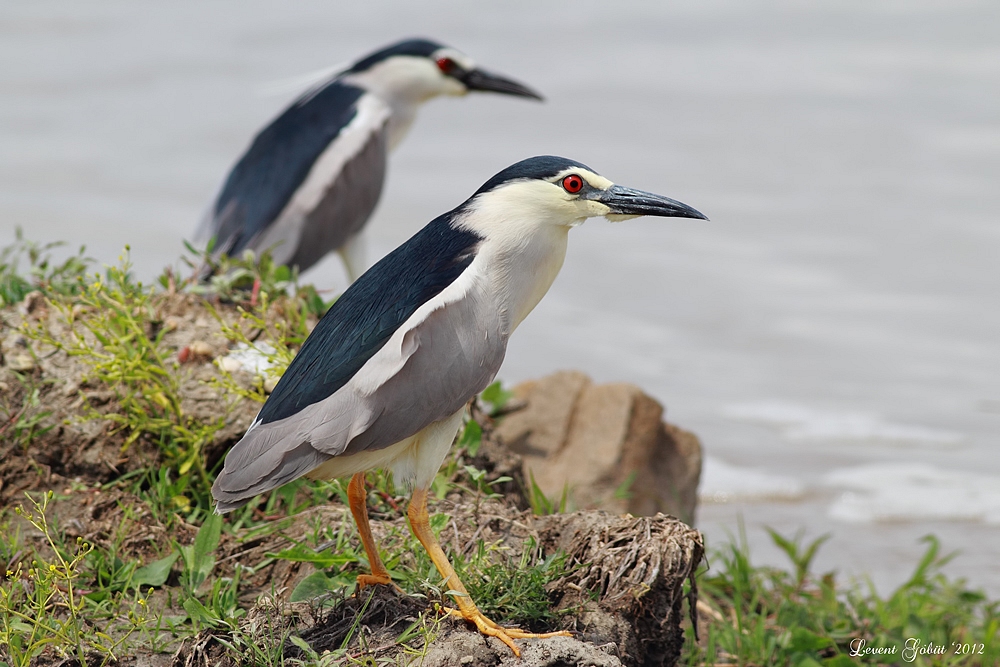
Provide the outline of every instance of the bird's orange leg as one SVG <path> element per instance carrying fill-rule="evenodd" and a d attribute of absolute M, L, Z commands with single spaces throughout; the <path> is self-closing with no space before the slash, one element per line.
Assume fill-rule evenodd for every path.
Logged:
<path fill-rule="evenodd" d="M 350 508 L 358 528 L 359 532 L 370 566 L 371 574 L 358 574 L 357 579 L 358 589 L 370 585 L 387 585 L 392 583 L 389 574 L 380 558 L 370 527 L 367 510 L 367 492 L 364 472 L 360 472 L 353 475 L 348 486 L 348 496 Z"/>
<path fill-rule="evenodd" d="M 459 579 L 443 550 L 430 528 L 427 507 L 427 489 L 417 489 L 413 493 L 408 512 L 411 530 L 427 551 L 444 580 L 446 588 L 452 592 L 458 609 L 447 609 L 448 613 L 474 624 L 482 634 L 498 638 L 510 648 L 520 658 L 520 651 L 512 640 L 516 638 L 545 638 L 557 636 L 571 636 L 569 632 L 564 631 L 538 634 L 500 626 L 482 614 Z"/>

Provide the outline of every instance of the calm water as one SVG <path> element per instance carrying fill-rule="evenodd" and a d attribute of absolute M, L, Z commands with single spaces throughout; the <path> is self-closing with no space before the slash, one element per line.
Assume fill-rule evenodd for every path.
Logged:
<path fill-rule="evenodd" d="M 200 2 L 6 3 L 0 11 L 0 240 L 6 243 L 20 224 L 32 239 L 86 243 L 90 255 L 111 262 L 128 242 L 141 275 L 151 276 L 176 258 L 221 177 L 255 130 L 285 104 L 293 92 L 265 95 L 268 84 L 342 62 L 403 36 L 427 35 L 459 47 L 486 65 L 530 83 L 549 97 L 545 105 L 487 96 L 431 102 L 392 162 L 388 185 L 371 229 L 373 258 L 391 249 L 431 218 L 459 203 L 495 171 L 530 154 L 555 153 L 581 160 L 618 182 L 670 195 L 705 211 L 713 221 L 640 220 L 614 225 L 594 220 L 574 232 L 565 268 L 553 289 L 512 341 L 502 376 L 511 382 L 562 368 L 581 368 L 601 381 L 632 380 L 666 403 L 671 419 L 701 435 L 708 456 L 699 526 L 717 543 L 743 519 L 756 559 L 781 562 L 761 527 L 834 536 L 820 553 L 818 568 L 870 574 L 883 590 L 902 581 L 922 552 L 918 537 L 933 531 L 961 555 L 946 570 L 1000 595 L 1000 104 L 1000 6 L 989 2 L 837 2 L 820 3 L 509 3 L 472 12 L 466 4 Z M 345 282 L 335 260 L 308 273 L 307 279 L 336 290 Z"/>

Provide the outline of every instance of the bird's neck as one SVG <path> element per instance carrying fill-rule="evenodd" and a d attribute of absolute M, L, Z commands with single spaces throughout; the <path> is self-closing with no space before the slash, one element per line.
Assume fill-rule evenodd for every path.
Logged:
<path fill-rule="evenodd" d="M 388 123 L 387 131 L 388 135 L 387 137 L 389 149 L 394 150 L 406 135 L 413 123 L 419 103 L 411 103 L 404 101 L 394 102 L 390 99 L 391 114 Z"/>
<path fill-rule="evenodd" d="M 389 69 L 376 69 L 372 71 L 344 76 L 345 83 L 359 87 L 388 106 L 390 110 L 390 119 L 388 123 L 388 143 L 390 149 L 394 149 L 403 139 L 414 121 L 417 110 L 421 104 L 438 95 L 439 91 L 434 90 L 421 82 L 419 77 L 407 76 L 405 72 L 399 72 Z"/>
<path fill-rule="evenodd" d="M 496 306 L 505 325 L 507 335 L 511 334 L 535 307 L 551 287 L 563 264 L 567 247 L 568 227 L 554 225 L 541 228 L 534 228 L 525 235 L 513 234 L 501 239 L 492 238 L 490 243 L 483 249 L 485 270 L 497 302 Z"/>

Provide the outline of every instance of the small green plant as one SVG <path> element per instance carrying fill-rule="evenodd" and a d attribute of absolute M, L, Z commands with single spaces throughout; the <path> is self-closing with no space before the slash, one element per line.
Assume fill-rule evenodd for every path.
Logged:
<path fill-rule="evenodd" d="M 165 580 L 171 566 L 179 559 L 182 565 L 179 580 L 183 608 L 189 620 L 198 628 L 206 625 L 212 627 L 235 627 L 237 620 L 247 612 L 239 607 L 239 585 L 244 568 L 237 563 L 232 577 L 211 577 L 217 563 L 216 553 L 221 539 L 223 520 L 219 514 L 209 514 L 198 531 L 192 544 L 186 545 L 174 544 L 174 553 L 151 564 L 137 574 L 154 585 L 158 579 L 160 584 Z"/>
<path fill-rule="evenodd" d="M 206 581 L 214 568 L 216 563 L 215 551 L 218 547 L 221 538 L 222 516 L 210 513 L 196 535 L 193 544 L 184 546 L 175 543 L 176 550 L 180 553 L 183 564 L 183 568 L 180 580 L 181 585 L 186 593 L 191 597 L 197 596 L 199 587 Z"/>
<path fill-rule="evenodd" d="M 181 476 L 193 474 L 197 482 L 192 488 L 199 506 L 208 507 L 208 488 L 211 482 L 203 460 L 202 449 L 225 424 L 225 416 L 206 422 L 185 413 L 181 405 L 181 388 L 184 378 L 177 363 L 171 360 L 172 352 L 162 344 L 166 331 L 157 313 L 158 296 L 132 279 L 127 247 L 119 265 L 108 267 L 106 278 L 97 277 L 71 300 L 52 300 L 70 333 L 55 334 L 45 322 L 24 325 L 21 330 L 31 339 L 83 361 L 90 370 L 87 379 L 111 388 L 116 394 L 116 410 L 103 412 L 91 407 L 89 418 L 107 421 L 126 435 L 122 451 L 140 437 L 147 436 L 157 443 L 168 465 Z"/>
<path fill-rule="evenodd" d="M 471 456 L 476 456 L 482 443 L 483 432 L 480 424 L 474 419 L 470 418 L 464 426 L 462 431 L 459 436 L 456 445 L 458 449 L 463 449 Z"/>
<path fill-rule="evenodd" d="M 297 269 L 275 263 L 270 252 L 265 252 L 258 256 L 253 250 L 246 250 L 238 256 L 221 255 L 215 256 L 213 252 L 214 238 L 205 250 L 199 250 L 185 240 L 185 248 L 191 256 L 182 259 L 193 271 L 193 275 L 184 285 L 187 291 L 198 294 L 215 296 L 222 300 L 237 303 L 251 302 L 255 305 L 260 294 L 267 293 L 273 298 L 286 293 L 297 284 Z M 168 289 L 179 287 L 173 281 L 173 272 L 165 272 L 159 279 L 161 286 Z"/>
<path fill-rule="evenodd" d="M 799 589 L 806 583 L 812 563 L 820 546 L 830 538 L 831 534 L 826 534 L 814 540 L 803 549 L 801 543 L 804 537 L 804 530 L 799 532 L 793 539 L 785 538 L 776 531 L 768 527 L 766 529 L 775 545 L 783 551 L 795 567 L 795 579 L 796 585 Z"/>
<path fill-rule="evenodd" d="M 72 549 L 67 549 L 59 542 L 46 516 L 53 494 L 49 492 L 37 500 L 28 495 L 31 510 L 18 506 L 15 511 L 43 535 L 50 556 L 36 552 L 26 570 L 20 561 L 6 571 L 4 583 L 0 588 L 0 654 L 7 659 L 12 667 L 26 667 L 47 648 L 65 657 L 73 657 L 82 665 L 93 664 L 87 660 L 90 654 L 98 654 L 102 666 L 119 658 L 119 650 L 133 633 L 146 623 L 147 601 L 137 593 L 129 599 L 124 591 L 113 592 L 114 600 L 105 600 L 113 611 L 112 615 L 102 614 L 81 591 L 84 563 L 94 551 L 94 546 L 79 538 Z M 92 621 L 95 616 L 106 621 L 95 628 Z"/>
<path fill-rule="evenodd" d="M 248 308 L 239 307 L 240 316 L 237 322 L 232 324 L 212 308 L 213 314 L 221 325 L 221 334 L 235 346 L 234 353 L 215 361 L 220 370 L 219 386 L 231 394 L 262 403 L 266 400 L 267 394 L 287 368 L 310 332 L 308 307 L 303 301 L 287 298 L 272 303 L 269 293 L 262 291 L 257 304 Z M 248 390 L 234 375 L 236 371 L 248 371 L 252 374 L 252 384 Z M 237 368 L 228 366 L 232 359 L 236 361 Z"/>
<path fill-rule="evenodd" d="M 297 636 L 293 635 L 287 620 L 291 615 L 286 606 L 273 593 L 258 600 L 257 605 L 263 612 L 254 623 L 229 623 L 229 637 L 216 637 L 228 650 L 234 664 L 258 667 L 281 667 L 286 664 L 284 653 L 287 640 L 296 645 Z"/>
<path fill-rule="evenodd" d="M 266 295 L 273 301 L 290 294 L 303 305 L 308 313 L 322 317 L 334 301 L 325 302 L 313 285 L 299 286 L 298 281 L 298 268 L 276 263 L 270 252 L 266 251 L 258 256 L 253 250 L 247 250 L 235 257 L 224 254 L 216 255 L 212 252 L 216 239 L 212 239 L 205 250 L 199 250 L 187 241 L 183 242 L 190 257 L 183 258 L 184 263 L 192 270 L 191 276 L 179 285 L 172 270 L 165 271 L 158 280 L 161 286 L 169 291 L 180 289 L 193 293 L 216 298 L 222 301 L 247 305 L 252 308 L 258 305 L 262 296 Z"/>
<path fill-rule="evenodd" d="M 92 260 L 84 256 L 85 248 L 81 247 L 76 255 L 72 255 L 61 263 L 55 263 L 51 256 L 51 251 L 64 245 L 61 241 L 42 245 L 25 239 L 21 228 L 17 227 L 15 233 L 15 243 L 0 249 L 0 308 L 22 301 L 27 294 L 33 291 L 39 291 L 48 296 L 60 295 L 65 296 L 79 294 L 84 283 L 84 277 Z M 21 274 L 21 262 L 27 258 L 27 275 Z"/>
<path fill-rule="evenodd" d="M 56 424 L 46 423 L 46 419 L 52 414 L 51 410 L 45 410 L 40 400 L 41 388 L 30 376 L 15 374 L 24 388 L 24 393 L 19 406 L 15 407 L 7 401 L 6 397 L 0 398 L 0 437 L 23 452 L 36 439 L 54 428 Z"/>
<path fill-rule="evenodd" d="M 472 553 L 467 557 L 455 554 L 453 561 L 456 571 L 469 589 L 469 593 L 485 615 L 536 630 L 552 628 L 567 611 L 554 611 L 547 585 L 566 574 L 570 559 L 565 553 L 557 552 L 546 557 L 532 537 L 523 542 L 519 556 L 512 556 L 508 549 L 501 549 L 496 545 L 488 545 L 480 539 Z"/>
<path fill-rule="evenodd" d="M 179 516 L 190 522 L 196 521 L 209 512 L 203 493 L 203 487 L 198 488 L 198 484 L 191 474 L 178 474 L 174 469 L 165 466 L 156 468 L 144 468 L 125 475 L 105 486 L 109 488 L 115 486 L 130 488 L 135 495 L 143 499 L 152 514 L 159 523 L 169 525 Z M 203 502 L 199 503 L 199 497 Z"/>
<path fill-rule="evenodd" d="M 567 509 L 569 489 L 568 484 L 564 485 L 561 496 L 558 501 L 549 498 L 539 486 L 536 481 L 533 474 L 529 472 L 529 482 L 530 486 L 527 495 L 529 504 L 533 513 L 538 516 L 542 516 L 560 513 L 565 513 Z"/>
<path fill-rule="evenodd" d="M 470 465 L 464 465 L 463 469 L 473 486 L 472 492 L 474 496 L 475 516 L 479 516 L 480 505 L 483 500 L 501 498 L 502 494 L 497 492 L 493 487 L 497 484 L 513 481 L 512 477 L 506 476 L 501 476 L 491 480 L 486 479 L 487 472 L 476 468 Z"/>
<path fill-rule="evenodd" d="M 189 618 L 194 624 L 196 628 L 206 625 L 210 627 L 236 627 L 238 619 L 246 615 L 246 610 L 239 607 L 239 588 L 243 567 L 236 565 L 233 577 L 225 577 L 212 580 L 210 589 L 202 598 L 191 596 L 184 600 L 183 607 Z"/>
<path fill-rule="evenodd" d="M 503 389 L 500 381 L 496 381 L 487 387 L 480 395 L 480 401 L 486 406 L 488 415 L 495 416 L 501 414 L 510 400 L 513 396 L 513 392 Z"/>
<path fill-rule="evenodd" d="M 626 477 L 615 490 L 612 495 L 614 499 L 627 501 L 633 496 L 632 488 L 637 477 L 637 472 L 633 470 Z"/>

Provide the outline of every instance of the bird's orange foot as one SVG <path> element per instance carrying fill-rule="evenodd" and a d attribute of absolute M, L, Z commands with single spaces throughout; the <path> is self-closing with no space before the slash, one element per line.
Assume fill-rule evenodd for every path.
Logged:
<path fill-rule="evenodd" d="M 392 583 L 391 578 L 387 575 L 363 574 L 359 574 L 356 579 L 358 588 L 361 589 L 367 586 L 380 585 L 388 585 Z"/>
<path fill-rule="evenodd" d="M 504 643 L 512 650 L 516 657 L 520 657 L 520 650 L 515 644 L 513 639 L 541 639 L 562 636 L 573 636 L 567 631 L 561 631 L 545 633 L 533 633 L 514 628 L 502 627 L 482 614 L 477 608 L 467 611 L 447 607 L 442 610 L 454 617 L 459 618 L 476 625 L 479 632 L 485 635 L 495 637 Z"/>
<path fill-rule="evenodd" d="M 403 594 L 403 590 L 393 582 L 388 574 L 383 574 L 379 575 L 373 574 L 359 574 L 356 579 L 357 585 L 357 590 L 359 591 L 368 586 L 381 585 L 389 585 L 393 587 L 397 593 Z"/>

